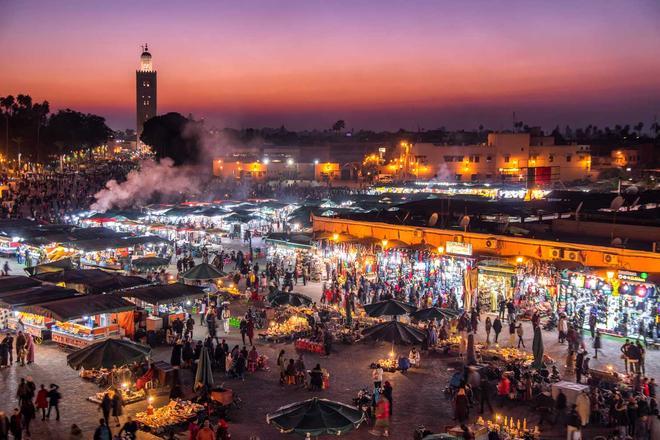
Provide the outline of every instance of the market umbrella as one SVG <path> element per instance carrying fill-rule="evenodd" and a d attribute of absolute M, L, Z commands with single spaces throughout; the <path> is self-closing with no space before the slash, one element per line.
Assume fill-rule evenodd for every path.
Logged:
<path fill-rule="evenodd" d="M 425 436 L 422 440 L 460 440 L 459 437 L 454 436 L 450 434 L 442 433 L 438 433 L 440 434 L 433 434 Z"/>
<path fill-rule="evenodd" d="M 131 260 L 131 265 L 137 268 L 151 268 L 165 266 L 169 265 L 170 260 L 166 258 L 156 257 L 145 257 L 143 258 L 139 258 Z"/>
<path fill-rule="evenodd" d="M 276 291 L 268 295 L 268 301 L 274 306 L 289 305 L 298 307 L 301 306 L 307 306 L 312 304 L 313 300 L 309 297 L 305 295 L 297 293 L 289 292 Z"/>
<path fill-rule="evenodd" d="M 210 359 L 207 347 L 203 345 L 198 362 L 197 367 L 193 389 L 196 391 L 203 390 L 206 392 L 213 386 L 214 382 Z"/>
<path fill-rule="evenodd" d="M 366 312 L 370 317 L 395 316 L 404 315 L 413 312 L 416 308 L 414 305 L 391 299 L 389 300 L 381 301 L 376 303 L 368 304 L 364 306 Z"/>
<path fill-rule="evenodd" d="M 201 280 L 199 281 L 217 279 L 221 278 L 226 275 L 210 264 L 206 263 L 202 263 L 195 266 L 182 274 L 181 277 L 186 280 Z"/>
<path fill-rule="evenodd" d="M 353 406 L 325 399 L 314 398 L 281 407 L 274 412 L 267 414 L 266 419 L 267 423 L 272 424 L 283 433 L 295 433 L 301 435 L 317 436 L 326 434 L 331 435 L 341 435 L 359 427 L 366 417 L 360 409 Z"/>
<path fill-rule="evenodd" d="M 431 308 L 426 308 L 415 311 L 410 316 L 415 319 L 421 321 L 430 321 L 434 319 L 440 320 L 441 319 L 453 319 L 459 315 L 459 311 L 454 309 L 434 307 L 429 307 Z"/>
<path fill-rule="evenodd" d="M 121 339 L 107 339 L 102 341 L 98 342 L 67 355 L 67 364 L 76 370 L 81 368 L 90 369 L 112 368 L 114 366 L 121 366 L 136 362 L 140 362 L 149 357 L 151 353 L 151 347 Z"/>
<path fill-rule="evenodd" d="M 372 326 L 362 331 L 363 337 L 374 340 L 385 341 L 395 344 L 410 345 L 421 344 L 426 338 L 426 333 L 418 328 L 396 321 L 387 321 Z"/>
<path fill-rule="evenodd" d="M 532 349 L 533 351 L 534 361 L 532 365 L 533 368 L 540 369 L 546 367 L 543 361 L 544 351 L 544 346 L 542 338 L 541 330 L 540 326 L 534 326 L 534 335 Z"/>

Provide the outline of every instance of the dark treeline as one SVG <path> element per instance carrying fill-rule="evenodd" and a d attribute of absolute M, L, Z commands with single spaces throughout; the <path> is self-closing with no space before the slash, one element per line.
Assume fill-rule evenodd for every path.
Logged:
<path fill-rule="evenodd" d="M 112 130 L 107 126 L 103 117 L 97 115 L 81 113 L 70 109 L 61 110 L 51 114 L 49 101 L 33 102 L 32 96 L 20 94 L 15 97 L 11 95 L 0 98 L 0 153 L 14 159 L 20 153 L 24 159 L 29 159 L 43 162 L 55 155 L 97 146 L 105 143 L 112 134 Z"/>

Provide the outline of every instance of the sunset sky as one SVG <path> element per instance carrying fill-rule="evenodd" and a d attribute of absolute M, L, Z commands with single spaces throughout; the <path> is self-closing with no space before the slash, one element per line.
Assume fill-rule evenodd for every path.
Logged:
<path fill-rule="evenodd" d="M 645 122 L 647 129 L 660 108 L 660 2 L 656 0 L 387 1 L 339 0 L 206 1 L 142 0 L 0 0 L 0 95 L 28 93 L 38 100 L 47 99 L 55 109 L 68 107 L 105 116 L 112 128 L 134 128 L 134 82 L 142 43 L 148 42 L 158 74 L 158 112 L 176 111 L 204 118 L 218 127 L 285 126 L 292 129 L 329 128 L 336 119 L 346 119 L 347 128 L 395 129 L 402 128 L 472 128 L 481 124 L 494 129 L 510 128 L 513 111 L 529 125 L 554 126 Z"/>

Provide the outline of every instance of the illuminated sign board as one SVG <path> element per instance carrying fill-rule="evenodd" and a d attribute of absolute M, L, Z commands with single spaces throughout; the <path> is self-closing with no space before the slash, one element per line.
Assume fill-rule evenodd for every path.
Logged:
<path fill-rule="evenodd" d="M 447 241 L 445 248 L 446 253 L 454 254 L 457 255 L 472 256 L 472 245 L 468 243 L 459 242 L 451 241 Z"/>
<path fill-rule="evenodd" d="M 645 283 L 648 276 L 646 272 L 640 273 L 629 271 L 620 270 L 618 273 L 618 278 L 622 280 L 636 282 Z"/>

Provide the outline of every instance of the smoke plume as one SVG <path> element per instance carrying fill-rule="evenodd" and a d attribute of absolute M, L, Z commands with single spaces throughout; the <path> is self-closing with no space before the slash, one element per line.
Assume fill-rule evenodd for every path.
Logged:
<path fill-rule="evenodd" d="M 141 162 L 139 168 L 128 173 L 126 181 L 119 183 L 114 179 L 106 182 L 106 188 L 95 194 L 96 201 L 92 204 L 91 209 L 101 213 L 113 208 L 126 208 L 136 206 L 142 206 L 151 202 L 157 197 L 162 201 L 178 199 L 185 195 L 193 195 L 199 192 L 201 182 L 198 171 L 195 167 L 187 166 L 175 167 L 173 161 L 167 157 L 159 161 L 151 160 L 145 160 Z"/>

